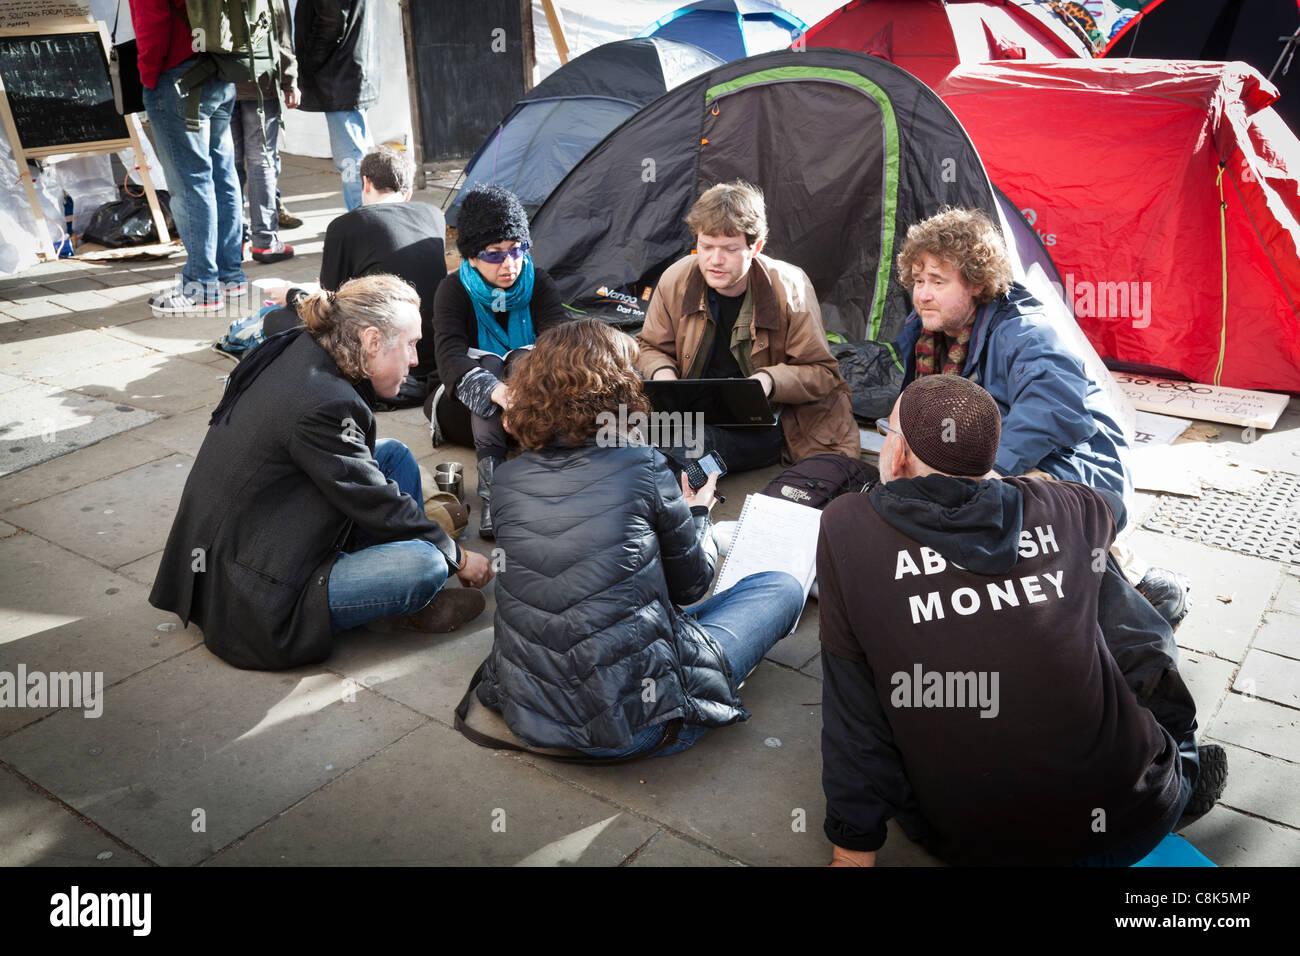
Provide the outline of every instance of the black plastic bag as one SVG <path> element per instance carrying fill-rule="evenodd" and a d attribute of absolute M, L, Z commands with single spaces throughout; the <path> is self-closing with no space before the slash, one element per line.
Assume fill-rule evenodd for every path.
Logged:
<path fill-rule="evenodd" d="M 116 248 L 157 243 L 159 239 L 146 196 L 131 194 L 121 188 L 122 199 L 101 205 L 93 214 L 84 232 L 83 241 L 97 243 L 110 248 Z M 177 231 L 169 207 L 169 193 L 165 190 L 158 190 L 157 195 L 169 233 L 175 238 Z"/>
<path fill-rule="evenodd" d="M 852 391 L 852 412 L 860 423 L 871 426 L 879 418 L 888 417 L 902 387 L 903 369 L 897 361 L 892 346 L 886 343 L 866 342 L 831 343 L 830 347 L 839 364 L 841 373 Z"/>

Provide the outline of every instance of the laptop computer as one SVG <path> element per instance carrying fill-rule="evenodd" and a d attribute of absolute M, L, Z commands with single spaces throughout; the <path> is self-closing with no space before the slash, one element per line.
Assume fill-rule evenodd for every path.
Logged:
<path fill-rule="evenodd" d="M 758 380 L 750 378 L 731 379 L 699 379 L 644 381 L 643 388 L 654 410 L 662 412 L 703 413 L 705 424 L 730 427 L 769 426 L 776 424 L 777 416 L 764 393 L 763 386 Z"/>

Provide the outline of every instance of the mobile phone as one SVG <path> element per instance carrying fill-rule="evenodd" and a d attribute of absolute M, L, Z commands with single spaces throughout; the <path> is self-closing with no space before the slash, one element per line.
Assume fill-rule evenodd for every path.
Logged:
<path fill-rule="evenodd" d="M 685 471 L 691 489 L 698 489 L 707 483 L 709 475 L 713 472 L 718 472 L 720 477 L 727 475 L 727 468 L 721 456 L 715 451 L 711 451 L 696 461 L 689 463 Z"/>

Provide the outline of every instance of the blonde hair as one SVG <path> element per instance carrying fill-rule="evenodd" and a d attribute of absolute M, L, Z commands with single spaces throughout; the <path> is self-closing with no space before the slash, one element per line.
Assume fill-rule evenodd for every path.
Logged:
<path fill-rule="evenodd" d="M 767 235 L 764 198 L 760 188 L 741 180 L 718 184 L 705 191 L 696 202 L 684 220 L 695 236 L 710 235 L 743 236 L 750 247 Z"/>
<path fill-rule="evenodd" d="M 1007 291 L 1012 279 L 1011 266 L 1001 234 L 982 211 L 945 207 L 939 213 L 909 228 L 904 245 L 897 258 L 897 273 L 900 283 L 909 290 L 914 286 L 912 271 L 928 254 L 949 268 L 957 268 L 966 284 L 978 290 L 974 298 L 977 305 L 982 305 Z"/>
<path fill-rule="evenodd" d="M 360 336 L 365 328 L 374 326 L 380 333 L 385 348 L 392 347 L 398 339 L 399 327 L 396 318 L 397 306 L 403 303 L 419 307 L 419 296 L 407 282 L 393 275 L 376 274 L 352 279 L 344 283 L 337 292 L 322 290 L 298 302 L 298 313 L 310 332 L 334 360 L 345 377 L 354 383 L 369 377 L 365 348 Z"/>

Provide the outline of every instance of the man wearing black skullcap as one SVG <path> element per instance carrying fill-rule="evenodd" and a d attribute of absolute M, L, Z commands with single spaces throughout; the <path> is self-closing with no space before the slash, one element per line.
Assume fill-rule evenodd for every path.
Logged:
<path fill-rule="evenodd" d="M 983 388 L 958 375 L 932 375 L 906 387 L 882 428 L 881 482 L 867 495 L 844 495 L 827 506 L 822 520 L 817 562 L 823 673 L 823 784 L 827 799 L 826 829 L 837 865 L 873 865 L 891 816 L 914 841 L 950 863 L 1129 865 L 1147 854 L 1171 831 L 1188 805 L 1198 776 L 1194 703 L 1177 670 L 1177 652 L 1168 623 L 1119 575 L 1105 574 L 1105 557 L 1116 532 L 1119 496 L 1072 482 L 998 476 L 995 467 L 1002 429 L 997 403 Z"/>

